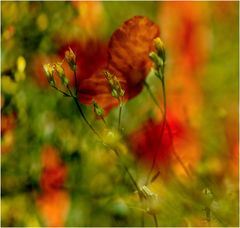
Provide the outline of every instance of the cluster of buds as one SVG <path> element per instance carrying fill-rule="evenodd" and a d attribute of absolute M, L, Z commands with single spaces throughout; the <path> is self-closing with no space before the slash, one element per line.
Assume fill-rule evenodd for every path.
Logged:
<path fill-rule="evenodd" d="M 163 76 L 163 73 L 166 59 L 166 55 L 164 45 L 160 38 L 159 37 L 154 40 L 154 42 L 156 51 L 149 54 L 150 59 L 154 62 L 155 66 L 155 67 L 158 71 L 158 74 L 156 74 L 161 80 Z"/>
<path fill-rule="evenodd" d="M 68 85 L 69 81 L 65 74 L 64 70 L 61 64 L 62 63 L 57 63 L 53 64 L 44 64 L 43 66 L 45 73 L 46 76 L 50 85 L 54 87 L 55 86 L 54 73 L 56 72 L 58 77 L 60 78 L 63 85 L 66 86 Z"/>
<path fill-rule="evenodd" d="M 69 84 L 69 81 L 65 74 L 64 70 L 62 66 L 62 63 L 55 63 L 53 64 L 44 64 L 43 66 L 45 74 L 50 85 L 51 86 L 55 87 L 54 73 L 56 73 L 59 78 L 60 78 L 63 85 L 66 86 Z M 65 59 L 67 62 L 72 71 L 76 72 L 76 57 L 74 53 L 70 47 L 65 53 Z"/>
<path fill-rule="evenodd" d="M 112 74 L 107 71 L 104 72 L 105 77 L 108 82 L 109 85 L 111 89 L 111 92 L 112 96 L 118 99 L 120 98 L 118 97 L 123 97 L 125 92 L 121 87 L 120 83 L 116 76 Z"/>

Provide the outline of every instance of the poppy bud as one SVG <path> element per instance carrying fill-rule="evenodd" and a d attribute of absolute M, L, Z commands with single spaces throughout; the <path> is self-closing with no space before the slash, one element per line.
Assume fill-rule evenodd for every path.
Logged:
<path fill-rule="evenodd" d="M 56 63 L 55 65 L 55 69 L 58 75 L 61 80 L 63 85 L 67 86 L 69 82 L 68 78 L 66 76 L 63 68 L 60 63 Z"/>
<path fill-rule="evenodd" d="M 111 93 L 113 97 L 118 98 L 124 96 L 125 91 L 122 89 L 120 83 L 115 75 L 112 74 L 107 71 L 104 72 L 105 78 L 106 78 L 111 89 Z"/>
<path fill-rule="evenodd" d="M 158 53 L 152 52 L 149 54 L 150 59 L 154 62 L 157 68 L 162 68 L 163 64 L 163 60 L 156 54 Z"/>
<path fill-rule="evenodd" d="M 96 115 L 100 117 L 103 116 L 104 112 L 102 108 L 93 100 L 94 111 Z"/>
<path fill-rule="evenodd" d="M 156 48 L 158 56 L 163 60 L 164 63 L 166 58 L 164 45 L 162 41 L 159 37 L 158 37 L 154 39 L 155 48 Z"/>
<path fill-rule="evenodd" d="M 43 66 L 45 74 L 47 78 L 49 83 L 51 86 L 55 86 L 55 83 L 53 75 L 54 73 L 54 67 L 52 65 L 48 64 L 44 64 Z"/>
<path fill-rule="evenodd" d="M 76 56 L 70 47 L 69 50 L 68 49 L 65 53 L 65 58 L 70 67 L 72 71 L 75 71 L 76 69 Z"/>

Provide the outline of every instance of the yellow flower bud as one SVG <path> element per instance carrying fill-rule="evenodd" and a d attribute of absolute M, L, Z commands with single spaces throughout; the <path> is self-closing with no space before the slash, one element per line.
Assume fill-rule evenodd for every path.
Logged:
<path fill-rule="evenodd" d="M 65 58 L 71 69 L 74 71 L 76 70 L 76 56 L 70 47 L 69 50 L 68 49 L 65 53 Z"/>
<path fill-rule="evenodd" d="M 53 66 L 55 66 L 55 69 L 58 75 L 61 80 L 63 85 L 67 86 L 69 82 L 69 81 L 65 74 L 63 67 L 62 68 L 61 63 L 57 63 Z"/>
<path fill-rule="evenodd" d="M 54 72 L 54 67 L 50 64 L 44 64 L 43 66 L 45 74 L 47 78 L 50 85 L 53 86 L 55 85 L 54 76 L 53 78 Z"/>
<path fill-rule="evenodd" d="M 156 48 L 158 56 L 164 61 L 162 62 L 164 62 L 166 58 L 165 53 L 164 42 L 163 44 L 162 40 L 158 37 L 154 39 L 155 48 Z"/>

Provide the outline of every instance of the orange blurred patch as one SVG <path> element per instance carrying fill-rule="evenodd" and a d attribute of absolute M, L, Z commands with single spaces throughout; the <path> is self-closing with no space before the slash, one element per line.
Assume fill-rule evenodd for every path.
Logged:
<path fill-rule="evenodd" d="M 68 191 L 64 190 L 64 183 L 66 179 L 67 173 L 67 167 L 63 163 L 60 158 L 56 149 L 49 145 L 45 145 L 42 150 L 42 172 L 40 180 L 40 184 L 42 192 L 42 194 L 38 197 L 37 201 L 37 205 L 43 218 L 46 225 L 49 226 L 63 226 L 67 216 L 69 210 L 70 202 Z"/>
<path fill-rule="evenodd" d="M 74 21 L 75 24 L 79 25 L 79 26 L 83 32 L 83 35 L 90 37 L 94 37 L 96 33 L 96 29 L 97 30 L 102 26 L 104 9 L 101 1 L 72 1 L 73 6 L 76 8 L 78 15 L 76 19 Z"/>
<path fill-rule="evenodd" d="M 209 17 L 208 3 L 204 2 L 166 2 L 162 3 L 159 14 L 159 19 L 160 23 L 163 33 L 163 39 L 166 45 L 167 49 L 172 57 L 174 61 L 174 65 L 182 66 L 184 68 L 189 70 L 194 71 L 201 68 L 202 64 L 204 64 L 208 56 L 211 40 L 211 35 L 207 24 Z"/>
<path fill-rule="evenodd" d="M 38 198 L 37 201 L 37 205 L 44 220 L 45 225 L 49 227 L 63 227 L 68 214 L 69 209 L 70 205 L 70 200 L 69 195 L 66 191 L 62 190 L 58 190 L 46 193 L 45 193 Z"/>

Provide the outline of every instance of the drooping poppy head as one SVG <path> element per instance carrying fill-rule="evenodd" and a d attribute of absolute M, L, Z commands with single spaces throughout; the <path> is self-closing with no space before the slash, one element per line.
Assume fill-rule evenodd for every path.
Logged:
<path fill-rule="evenodd" d="M 108 112 L 112 107 L 118 104 L 117 100 L 112 97 L 110 88 L 104 76 L 104 72 L 107 71 L 112 74 L 115 75 L 123 89 L 125 91 L 124 96 L 125 100 L 132 98 L 140 93 L 143 87 L 143 83 L 150 70 L 152 63 L 148 56 L 153 49 L 154 44 L 153 40 L 159 35 L 159 27 L 147 18 L 142 16 L 135 16 L 127 21 L 114 32 L 110 40 L 108 47 L 108 57 L 106 66 L 79 82 L 79 100 L 84 104 L 91 104 L 93 99 L 103 108 Z"/>

